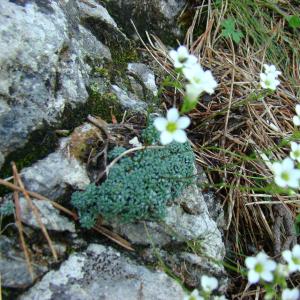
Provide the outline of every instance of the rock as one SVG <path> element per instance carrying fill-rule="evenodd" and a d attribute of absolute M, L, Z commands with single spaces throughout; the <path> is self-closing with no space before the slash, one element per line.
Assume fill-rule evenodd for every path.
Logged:
<path fill-rule="evenodd" d="M 131 73 L 139 79 L 143 84 L 148 91 L 152 93 L 152 96 L 157 96 L 158 92 L 158 90 L 155 82 L 155 78 L 154 74 L 152 70 L 150 70 L 148 66 L 142 63 L 129 63 L 126 69 L 130 72 L 128 78 L 129 77 L 131 80 L 131 85 L 133 86 L 137 86 L 135 85 L 139 84 L 134 77 L 130 76 L 130 73 Z M 142 94 L 144 98 L 147 95 L 143 95 L 143 92 Z"/>
<path fill-rule="evenodd" d="M 101 141 L 101 130 L 97 127 L 89 123 L 86 123 L 81 126 L 77 127 L 69 137 L 61 139 L 59 148 L 42 160 L 38 161 L 30 167 L 23 169 L 21 172 L 22 179 L 27 190 L 38 193 L 52 200 L 56 200 L 65 194 L 69 187 L 76 189 L 84 189 L 90 182 L 85 163 L 83 161 L 86 157 L 92 158 L 90 156 L 92 149 L 96 149 L 96 145 Z M 41 214 L 43 223 L 47 229 L 51 230 L 75 232 L 74 223 L 67 218 L 59 214 L 56 208 L 52 206 L 51 202 L 47 201 L 34 200 L 35 205 L 37 206 Z M 23 222 L 30 226 L 39 227 L 33 214 L 29 208 L 25 199 L 20 196 L 20 201 L 22 213 L 21 215 Z M 5 201 L 12 201 L 12 194 L 5 195 Z"/>
<path fill-rule="evenodd" d="M 60 231 L 64 231 L 75 232 L 75 227 L 74 223 L 67 218 L 59 214 L 58 209 L 54 208 L 50 201 L 42 200 L 33 200 L 33 204 L 37 207 L 40 213 L 42 223 L 43 223 L 48 230 Z M 28 225 L 32 226 L 36 228 L 40 228 L 38 223 L 33 212 L 24 197 L 20 197 L 20 204 L 21 216 L 22 222 Z"/>
<path fill-rule="evenodd" d="M 159 255 L 166 265 L 172 269 L 178 277 L 182 278 L 190 286 L 195 288 L 200 287 L 201 277 L 203 274 L 215 276 L 226 285 L 226 275 L 222 264 L 216 263 L 223 260 L 225 253 L 225 246 L 222 240 L 222 234 L 214 220 L 210 215 L 204 198 L 200 188 L 195 184 L 186 189 L 179 198 L 174 200 L 167 209 L 166 217 L 162 222 L 148 221 L 129 224 L 120 224 L 116 222 L 111 225 L 115 231 L 122 235 L 133 244 L 138 246 L 149 247 L 144 250 L 141 257 L 147 262 L 158 263 L 157 255 Z M 190 246 L 197 244 L 201 248 L 201 252 L 196 255 Z M 180 245 L 191 251 L 182 251 L 183 247 L 177 247 Z M 169 252 L 162 249 L 170 249 Z"/>
<path fill-rule="evenodd" d="M 226 223 L 225 221 L 223 208 L 219 200 L 212 191 L 206 191 L 208 192 L 203 192 L 203 194 L 204 200 L 207 205 L 210 217 L 216 222 L 219 229 L 226 229 Z"/>
<path fill-rule="evenodd" d="M 145 32 L 146 31 L 153 33 L 161 38 L 163 42 L 167 42 L 176 37 L 178 38 L 181 34 L 176 18 L 180 13 L 187 1 L 185 0 L 146 0 L 142 1 L 138 0 L 110 0 L 107 4 L 107 8 L 119 25 L 121 25 L 124 31 L 128 36 L 135 35 L 135 32 L 133 26 L 129 26 L 129 20 L 132 19 L 142 37 L 146 39 Z"/>
<path fill-rule="evenodd" d="M 0 134 L 1 140 L 0 151 L 6 154 L 23 145 L 29 132 L 40 126 L 43 120 L 52 118 L 55 113 L 55 108 L 60 112 L 61 104 L 57 103 L 54 93 L 55 82 L 59 73 L 59 54 L 63 48 L 67 38 L 67 24 L 66 19 L 62 11 L 56 2 L 52 2 L 48 5 L 49 11 L 45 14 L 36 3 L 32 2 L 22 6 L 7 0 L 0 2 L 0 46 L 3 50 L 0 54 L 0 101 L 10 107 L 6 112 L 1 114 L 0 123 Z"/>
<path fill-rule="evenodd" d="M 22 170 L 22 177 L 24 180 L 25 185 L 28 190 L 37 192 L 53 200 L 58 198 L 64 194 L 69 185 L 76 188 L 82 189 L 90 183 L 88 176 L 84 167 L 76 159 L 67 157 L 67 153 L 63 153 L 63 151 L 57 151 L 47 156 L 46 158 L 37 162 L 30 167 Z"/>
<path fill-rule="evenodd" d="M 4 163 L 4 157 L 1 151 L 0 152 L 0 170 L 1 168 Z"/>
<path fill-rule="evenodd" d="M 125 109 L 127 109 L 132 112 L 137 112 L 141 113 L 142 112 L 146 112 L 147 104 L 139 99 L 133 94 L 129 92 L 128 93 L 120 88 L 116 85 L 112 85 L 111 88 L 111 92 L 116 95 L 117 98 L 120 103 L 124 108 Z"/>
<path fill-rule="evenodd" d="M 52 271 L 45 275 L 41 281 L 20 297 L 20 300 L 45 299 L 58 300 L 81 300 L 108 299 L 112 300 L 127 299 L 137 300 L 140 299 L 159 300 L 170 299 L 179 300 L 183 299 L 184 292 L 180 285 L 161 271 L 150 270 L 143 266 L 137 264 L 112 248 L 95 244 L 91 244 L 85 252 L 72 254 L 67 261 L 64 262 L 57 271 Z"/>
<path fill-rule="evenodd" d="M 61 197 L 69 186 L 73 187 L 75 189 L 84 189 L 90 182 L 85 165 L 82 161 L 84 157 L 89 155 L 91 150 L 98 142 L 101 135 L 100 129 L 93 125 L 88 123 L 86 123 L 81 126 L 77 127 L 69 137 L 61 139 L 57 150 L 49 155 L 44 159 L 37 162 L 30 167 L 26 168 L 21 171 L 23 180 L 25 185 L 28 190 L 37 192 L 53 200 Z"/>
<path fill-rule="evenodd" d="M 79 9 L 80 17 L 81 21 L 98 39 L 103 41 L 107 45 L 111 44 L 116 46 L 120 43 L 124 45 L 130 43 L 126 36 L 118 27 L 114 19 L 111 17 L 106 8 L 105 8 L 94 0 L 87 0 L 81 1 L 77 1 Z"/>
<path fill-rule="evenodd" d="M 36 1 L 15 1 L 3 0 L 0 4 L 0 46 L 3 50 L 0 54 L 0 148 L 0 168 L 3 163 L 3 158 L 15 150 L 24 146 L 32 133 L 49 125 L 57 125 L 67 107 L 74 108 L 86 102 L 89 96 L 86 87 L 91 84 L 90 77 L 93 67 L 102 63 L 104 59 L 111 60 L 110 50 L 97 37 L 91 30 L 87 20 L 92 20 L 98 24 L 109 24 L 123 39 L 127 38 L 119 31 L 115 22 L 109 15 L 105 8 L 92 1 L 89 6 L 87 1 Z M 103 26 L 100 31 L 106 32 Z M 90 6 L 96 4 L 96 9 Z"/>
<path fill-rule="evenodd" d="M 17 244 L 6 236 L 2 235 L 0 237 L 0 247 L 1 251 L 0 262 L 1 284 L 2 286 L 12 288 L 26 288 L 30 286 L 34 281 L 34 280 L 42 275 L 47 271 L 47 267 L 35 264 L 31 264 L 36 278 L 32 279 L 28 270 L 26 262 L 23 253 L 20 249 L 16 249 L 13 247 Z"/>
<path fill-rule="evenodd" d="M 86 57 L 94 59 L 99 59 L 99 55 L 101 58 L 105 58 L 109 61 L 111 61 L 111 53 L 109 48 L 107 47 L 96 38 L 89 30 L 84 27 L 80 25 L 79 26 L 79 47 L 81 51 L 84 60 Z"/>
<path fill-rule="evenodd" d="M 202 241 L 207 254 L 215 259 L 223 259 L 225 252 L 225 247 L 222 240 L 222 236 L 215 222 L 211 219 L 209 214 L 201 192 L 196 185 L 190 187 L 181 195 L 180 199 L 177 199 L 174 205 L 168 207 L 165 219 L 160 223 L 152 221 L 140 222 L 133 224 L 122 224 L 114 223 L 112 225 L 116 231 L 125 236 L 131 243 L 139 245 L 155 245 L 159 247 L 162 247 L 170 243 L 178 243 L 193 240 L 200 240 Z M 189 199 L 193 205 L 197 206 L 197 215 L 194 211 L 194 214 L 186 213 L 182 207 L 176 203 L 182 203 L 187 201 Z"/>

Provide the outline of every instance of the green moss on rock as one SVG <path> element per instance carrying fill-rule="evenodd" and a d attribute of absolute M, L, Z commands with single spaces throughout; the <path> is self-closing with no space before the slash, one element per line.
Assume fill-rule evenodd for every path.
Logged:
<path fill-rule="evenodd" d="M 173 143 L 169 145 L 161 148 L 149 148 L 137 152 L 132 156 L 123 157 L 111 170 L 106 180 L 99 186 L 92 184 L 83 192 L 75 192 L 72 196 L 72 204 L 77 208 L 82 226 L 88 228 L 93 226 L 98 216 L 101 215 L 107 220 L 112 220 L 116 218 L 124 222 L 131 222 L 141 220 L 153 220 L 162 219 L 165 215 L 166 207 L 168 203 L 180 195 L 185 188 L 194 182 L 194 155 L 189 144 Z M 114 153 L 111 157 L 115 157 Z"/>

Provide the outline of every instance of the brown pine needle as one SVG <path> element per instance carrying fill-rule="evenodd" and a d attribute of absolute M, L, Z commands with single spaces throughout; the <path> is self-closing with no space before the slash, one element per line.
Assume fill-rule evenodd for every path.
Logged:
<path fill-rule="evenodd" d="M 24 190 L 28 193 L 27 194 L 38 200 L 43 200 L 50 201 L 54 207 L 69 215 L 70 216 L 76 221 L 79 219 L 76 213 L 73 212 L 57 203 L 56 202 L 51 200 L 46 197 L 34 192 L 28 191 L 24 189 L 15 184 L 13 184 L 2 179 L 0 179 L 0 185 L 2 185 L 14 191 L 16 191 L 23 192 Z M 101 226 L 93 227 L 96 231 L 102 234 L 114 242 L 118 244 L 128 250 L 133 251 L 135 251 L 134 250 L 129 242 L 124 239 L 117 234 Z"/>
<path fill-rule="evenodd" d="M 51 250 L 53 256 L 56 261 L 58 260 L 57 254 L 46 228 L 42 222 L 41 219 L 40 214 L 38 210 L 32 201 L 27 191 L 26 191 L 22 181 L 18 173 L 17 168 L 14 162 L 12 162 L 13 173 L 15 177 L 18 184 L 22 190 L 22 192 L 24 195 L 25 199 L 26 199 L 28 204 L 32 210 L 33 213 L 39 226 L 41 229 L 48 243 Z"/>
<path fill-rule="evenodd" d="M 29 272 L 32 279 L 33 281 L 35 277 L 31 263 L 30 258 L 26 244 L 23 233 L 23 228 L 21 220 L 21 213 L 19 200 L 19 196 L 18 191 L 14 191 L 13 195 L 15 206 L 15 212 L 16 212 L 15 216 L 15 220 L 17 228 L 19 233 L 20 243 L 23 250 L 27 266 Z M 14 182 L 16 185 L 17 180 L 15 176 L 14 177 Z"/>
<path fill-rule="evenodd" d="M 128 250 L 133 251 L 135 251 L 134 250 L 129 242 L 122 238 L 117 234 L 109 230 L 102 226 L 96 225 L 92 228 L 95 230 L 105 236 L 119 245 L 123 247 Z"/>

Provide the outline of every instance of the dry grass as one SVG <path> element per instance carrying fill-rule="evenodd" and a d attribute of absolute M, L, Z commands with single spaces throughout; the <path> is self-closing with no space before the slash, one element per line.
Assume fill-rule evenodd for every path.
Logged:
<path fill-rule="evenodd" d="M 300 58 L 299 31 L 293 31 L 288 26 L 283 14 L 300 14 L 300 9 L 292 6 L 292 1 L 281 1 L 277 7 L 268 1 L 247 1 L 233 0 L 222 2 L 218 8 L 209 1 L 193 8 L 194 17 L 187 31 L 185 42 L 191 52 L 198 56 L 202 65 L 211 70 L 219 83 L 218 91 L 211 97 L 203 97 L 198 106 L 190 115 L 193 121 L 193 127 L 188 134 L 193 142 L 198 163 L 204 167 L 209 178 L 209 188 L 213 187 L 221 199 L 226 213 L 226 242 L 230 249 L 228 255 L 238 269 L 242 267 L 245 255 L 251 255 L 262 249 L 274 257 L 275 239 L 273 227 L 276 222 L 274 207 L 278 203 L 284 206 L 287 214 L 291 213 L 294 218 L 299 213 L 300 195 L 287 196 L 272 184 L 272 173 L 266 158 L 272 161 L 280 160 L 286 157 L 289 151 L 289 141 L 299 138 L 292 123 L 295 105 L 299 102 L 300 88 L 299 69 Z M 276 64 L 283 73 L 279 89 L 273 94 L 259 91 L 259 74 L 264 63 Z M 167 49 L 157 37 L 149 36 L 150 44 L 149 50 L 153 56 L 168 73 L 173 74 L 168 58 Z M 233 16 L 238 27 L 244 34 L 245 38 L 237 46 L 229 39 L 221 38 L 222 20 Z M 236 277 L 232 298 L 254 299 L 262 290 L 247 290 L 246 284 Z M 165 97 L 169 105 L 175 104 L 179 107 L 181 99 L 180 90 Z M 291 228 L 281 226 L 280 237 L 283 243 L 288 237 L 287 233 Z M 206 22 L 205 31 L 198 36 L 199 24 Z M 300 285 L 300 279 L 294 278 L 294 285 Z"/>

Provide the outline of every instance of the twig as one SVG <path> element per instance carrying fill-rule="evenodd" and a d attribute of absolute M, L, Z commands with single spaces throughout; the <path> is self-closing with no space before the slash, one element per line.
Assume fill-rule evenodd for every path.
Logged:
<path fill-rule="evenodd" d="M 163 147 L 164 146 L 159 146 L 153 145 L 155 146 L 143 146 L 132 148 L 128 150 L 125 151 L 113 160 L 99 176 L 99 181 L 105 174 L 108 175 L 111 168 L 121 159 L 125 156 L 133 152 L 135 152 L 140 150 L 149 149 L 162 149 Z"/>
<path fill-rule="evenodd" d="M 105 228 L 101 226 L 96 226 L 98 227 L 93 227 L 93 229 L 100 233 L 104 235 L 111 240 L 128 250 L 134 251 L 134 250 L 129 242 L 122 238 L 117 234 L 112 232 Z M 56 208 L 62 211 L 70 216 L 76 221 L 80 218 L 73 212 L 68 209 L 49 199 L 39 194 L 34 192 L 26 191 L 28 194 L 38 200 L 45 200 L 51 202 L 52 205 Z M 3 185 L 11 189 L 17 191 L 22 192 L 25 190 L 23 189 L 18 186 L 0 179 L 0 185 Z"/>
<path fill-rule="evenodd" d="M 35 192 L 27 191 L 28 195 L 38 200 L 45 200 L 51 202 L 54 207 L 60 210 L 69 215 L 75 220 L 79 219 L 78 218 L 78 216 L 76 214 L 62 206 L 56 202 L 51 200 L 46 197 L 39 194 Z M 20 187 L 16 185 L 6 181 L 2 179 L 0 179 L 0 185 L 2 185 L 13 190 L 20 191 L 18 192 L 22 192 L 25 190 Z"/>
<path fill-rule="evenodd" d="M 24 253 L 25 259 L 27 266 L 29 272 L 32 280 L 35 278 L 31 263 L 29 254 L 27 248 L 25 240 L 23 233 L 23 227 L 21 221 L 21 213 L 19 200 L 19 196 L 17 191 L 15 191 L 14 190 L 13 195 L 15 206 L 15 219 L 16 225 L 18 229 L 21 247 L 22 247 Z M 14 182 L 16 185 L 17 180 L 15 175 L 14 178 Z"/>
<path fill-rule="evenodd" d="M 51 250 L 53 256 L 56 261 L 57 261 L 58 258 L 57 255 L 55 248 L 54 248 L 51 240 L 46 228 L 45 227 L 41 220 L 41 218 L 38 210 L 34 204 L 33 203 L 27 191 L 26 191 L 22 181 L 18 173 L 15 163 L 14 162 L 12 163 L 13 173 L 14 175 L 18 184 L 21 188 L 26 200 L 28 204 L 32 210 L 33 213 L 39 226 L 43 233 L 48 243 Z"/>
<path fill-rule="evenodd" d="M 109 238 L 111 240 L 128 250 L 133 251 L 135 251 L 134 250 L 129 242 L 122 238 L 117 234 L 113 232 L 109 231 L 109 230 L 102 226 L 97 225 L 93 227 L 94 230 Z"/>

